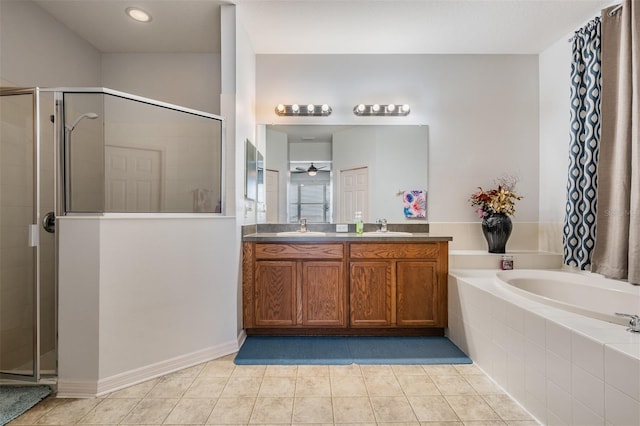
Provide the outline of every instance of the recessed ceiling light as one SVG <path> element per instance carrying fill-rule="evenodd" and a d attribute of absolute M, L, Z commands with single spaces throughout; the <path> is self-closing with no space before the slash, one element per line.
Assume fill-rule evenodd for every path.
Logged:
<path fill-rule="evenodd" d="M 131 18 L 136 21 L 146 23 L 151 21 L 152 19 L 150 14 L 143 10 L 139 8 L 135 7 L 130 7 L 126 8 L 125 13 Z"/>

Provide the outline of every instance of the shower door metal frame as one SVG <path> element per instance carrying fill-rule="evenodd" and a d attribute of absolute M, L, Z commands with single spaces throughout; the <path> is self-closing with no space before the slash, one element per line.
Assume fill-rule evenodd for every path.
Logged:
<path fill-rule="evenodd" d="M 33 334 L 32 375 L 25 375 L 17 373 L 0 372 L 0 379 L 4 379 L 34 382 L 40 382 L 41 378 L 40 341 L 41 335 L 40 324 L 41 294 L 40 287 L 41 269 L 40 265 L 41 255 L 41 249 L 38 236 L 40 223 L 41 167 L 40 111 L 40 88 L 30 88 L 1 89 L 0 96 L 26 95 L 30 93 L 33 97 L 33 123 L 32 127 L 33 135 L 33 199 L 32 222 L 28 231 L 29 237 L 29 246 L 35 248 L 35 254 L 32 267 L 34 272 L 33 287 Z M 57 273 L 54 273 L 54 288 L 57 289 Z M 57 335 L 57 318 L 54 325 Z M 57 305 L 54 309 L 57 317 Z M 53 251 L 57 257 L 57 250 Z M 57 269 L 57 260 L 54 265 Z M 57 236 L 55 243 L 57 247 Z"/>

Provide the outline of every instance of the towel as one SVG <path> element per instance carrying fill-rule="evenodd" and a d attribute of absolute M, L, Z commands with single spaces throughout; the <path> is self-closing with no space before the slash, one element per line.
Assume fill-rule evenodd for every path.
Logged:
<path fill-rule="evenodd" d="M 196 189 L 193 191 L 194 195 L 194 199 L 193 212 L 213 212 L 212 197 L 213 191 L 205 189 Z"/>
<path fill-rule="evenodd" d="M 422 190 L 413 190 L 409 191 L 404 191 L 403 201 L 404 207 L 404 213 L 405 217 L 410 218 L 426 218 L 426 191 Z"/>

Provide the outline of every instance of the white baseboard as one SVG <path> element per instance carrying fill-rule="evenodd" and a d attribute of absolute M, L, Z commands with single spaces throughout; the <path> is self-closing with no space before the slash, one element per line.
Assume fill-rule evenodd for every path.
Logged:
<path fill-rule="evenodd" d="M 237 351 L 242 346 L 247 337 L 246 333 L 244 329 L 242 329 L 237 338 L 238 343 L 237 344 Z"/>
<path fill-rule="evenodd" d="M 208 361 L 236 352 L 239 346 L 237 341 L 231 341 L 211 347 L 135 369 L 95 381 L 78 381 L 59 379 L 57 397 L 64 398 L 91 398 L 100 396 L 158 377 Z"/>

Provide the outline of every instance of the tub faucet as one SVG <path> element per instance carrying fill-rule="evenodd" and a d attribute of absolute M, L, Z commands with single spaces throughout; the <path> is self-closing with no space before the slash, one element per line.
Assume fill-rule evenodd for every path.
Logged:
<path fill-rule="evenodd" d="M 376 222 L 379 226 L 379 231 L 382 232 L 386 232 L 388 231 L 387 226 L 387 220 L 383 218 L 382 219 L 378 219 Z"/>
<path fill-rule="evenodd" d="M 299 232 L 307 232 L 307 219 L 305 218 L 301 218 L 299 222 L 300 223 L 300 227 Z"/>
<path fill-rule="evenodd" d="M 629 325 L 627 329 L 627 331 L 633 332 L 640 333 L 640 316 L 621 313 L 615 312 L 616 315 L 630 318 Z"/>

